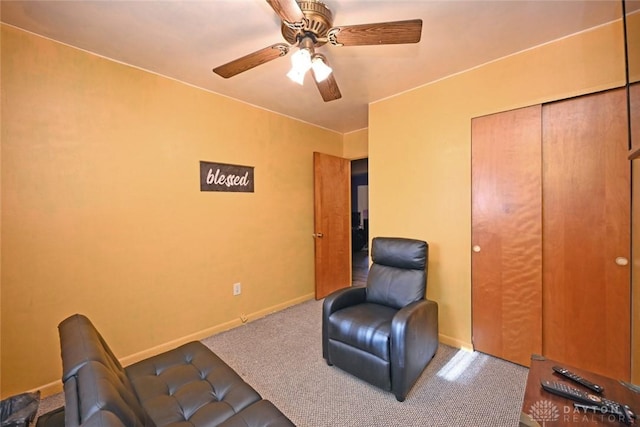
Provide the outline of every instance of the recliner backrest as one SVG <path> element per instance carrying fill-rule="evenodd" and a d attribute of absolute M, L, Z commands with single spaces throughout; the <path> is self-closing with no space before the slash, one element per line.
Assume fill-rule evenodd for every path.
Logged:
<path fill-rule="evenodd" d="M 368 274 L 367 285 L 367 302 L 380 304 L 399 309 L 415 301 L 424 299 L 426 292 L 426 286 L 428 255 L 428 243 L 420 240 L 400 238 L 376 237 L 372 241 L 372 249 L 371 254 L 373 263 Z"/>

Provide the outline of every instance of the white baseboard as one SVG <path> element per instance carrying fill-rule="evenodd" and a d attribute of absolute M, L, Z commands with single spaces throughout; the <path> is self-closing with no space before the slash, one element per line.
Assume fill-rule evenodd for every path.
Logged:
<path fill-rule="evenodd" d="M 205 329 L 171 341 L 137 353 L 121 358 L 120 361 L 124 367 L 169 350 L 191 341 L 200 340 L 224 331 L 232 329 L 241 325 L 258 319 L 292 306 L 314 298 L 314 294 L 308 294 L 247 315 L 243 318 L 239 318 Z"/>
<path fill-rule="evenodd" d="M 439 341 L 444 344 L 452 347 L 461 349 L 465 351 L 472 352 L 474 351 L 473 346 L 471 343 L 448 336 L 447 335 L 439 334 Z"/>
<path fill-rule="evenodd" d="M 267 308 L 247 315 L 243 319 L 239 318 L 199 331 L 142 351 L 119 359 L 122 366 L 127 366 L 153 356 L 172 349 L 188 342 L 200 340 L 216 334 L 242 325 L 242 324 L 250 322 L 309 300 L 313 299 L 315 295 L 311 293 Z M 62 382 L 59 380 L 41 386 L 31 391 L 40 390 L 42 398 L 63 392 Z"/>
<path fill-rule="evenodd" d="M 30 392 L 34 392 L 39 390 L 41 394 L 41 398 L 43 398 L 57 394 L 63 392 L 63 386 L 61 380 L 59 380 L 46 384 L 40 387 L 29 391 Z"/>

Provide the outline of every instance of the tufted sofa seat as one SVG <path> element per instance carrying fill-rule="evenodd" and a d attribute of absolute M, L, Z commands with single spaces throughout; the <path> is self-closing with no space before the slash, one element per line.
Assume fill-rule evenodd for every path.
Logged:
<path fill-rule="evenodd" d="M 77 314 L 62 321 L 59 326 L 63 371 L 63 379 L 65 398 L 65 427 L 85 426 L 90 427 L 160 427 L 164 426 L 181 427 L 219 426 L 224 427 L 268 427 L 295 426 L 272 403 L 264 399 L 220 358 L 200 342 L 191 342 L 174 349 L 123 368 L 100 334 L 87 317 Z"/>

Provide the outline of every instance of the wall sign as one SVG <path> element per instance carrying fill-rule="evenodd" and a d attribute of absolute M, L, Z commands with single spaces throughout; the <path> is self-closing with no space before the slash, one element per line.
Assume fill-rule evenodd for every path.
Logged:
<path fill-rule="evenodd" d="M 200 161 L 200 183 L 201 191 L 242 192 L 254 192 L 254 167 L 210 162 Z"/>

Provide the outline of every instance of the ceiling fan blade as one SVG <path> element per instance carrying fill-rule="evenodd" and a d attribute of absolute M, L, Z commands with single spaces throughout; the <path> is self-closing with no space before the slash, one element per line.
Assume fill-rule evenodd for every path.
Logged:
<path fill-rule="evenodd" d="M 298 24 L 297 28 L 302 28 L 304 17 L 304 15 L 299 5 L 295 0 L 267 0 L 267 2 L 274 10 L 282 20 L 291 25 Z"/>
<path fill-rule="evenodd" d="M 287 54 L 289 50 L 289 45 L 278 43 L 262 49 L 237 59 L 213 69 L 213 72 L 225 78 L 229 78 L 238 74 Z"/>
<path fill-rule="evenodd" d="M 328 33 L 327 37 L 330 43 L 336 46 L 356 46 L 367 45 L 396 44 L 415 43 L 419 42 L 421 37 L 422 23 L 421 19 L 410 20 L 346 26 L 340 26 L 331 28 Z"/>
<path fill-rule="evenodd" d="M 324 101 L 327 102 L 334 100 L 340 99 L 342 96 L 335 80 L 332 72 L 324 81 L 318 82 L 315 79 L 315 74 L 313 76 L 319 91 Z"/>

